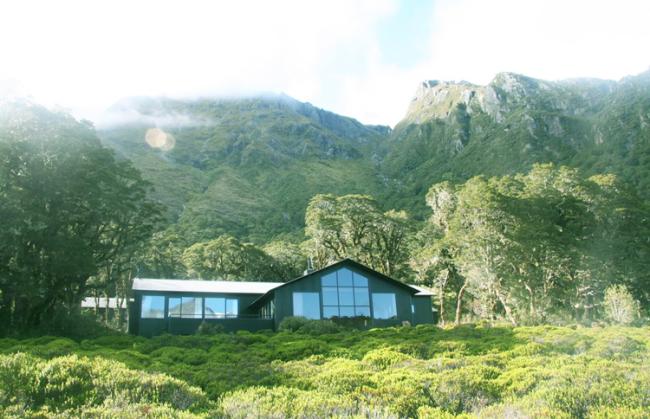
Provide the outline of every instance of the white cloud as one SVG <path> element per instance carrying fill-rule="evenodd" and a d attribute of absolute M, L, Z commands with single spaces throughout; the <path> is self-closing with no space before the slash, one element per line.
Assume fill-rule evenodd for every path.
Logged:
<path fill-rule="evenodd" d="M 349 43 L 359 50 L 372 41 L 372 27 L 378 19 L 390 13 L 394 6 L 392 1 L 333 1 L 316 3 L 297 1 L 202 2 L 198 1 L 112 1 L 103 3 L 82 1 L 26 1 L 0 5 L 0 50 L 3 56 L 0 79 L 15 78 L 21 80 L 38 100 L 70 107 L 84 113 L 104 108 L 121 97 L 136 95 L 167 95 L 174 96 L 249 93 L 260 91 L 284 92 L 318 104 L 318 97 L 324 94 L 322 64 Z"/>
<path fill-rule="evenodd" d="M 430 38 L 419 41 L 429 45 L 429 53 L 407 68 L 386 61 L 379 35 L 383 25 L 401 6 L 394 0 L 372 1 L 240 1 L 236 2 L 182 1 L 28 1 L 0 3 L 0 80 L 19 80 L 37 100 L 74 109 L 79 116 L 90 117 L 124 96 L 143 95 L 186 96 L 264 92 L 284 92 L 301 100 L 371 123 L 394 124 L 402 117 L 418 82 L 424 79 L 462 79 L 485 84 L 499 71 L 513 71 L 548 79 L 586 76 L 616 79 L 645 70 L 650 66 L 650 59 L 645 52 L 650 41 L 650 3 L 642 0 L 598 1 L 522 0 L 441 0 L 434 3 Z M 410 7 L 415 3 L 405 2 L 401 7 Z M 401 37 L 399 31 L 388 36 Z"/>
<path fill-rule="evenodd" d="M 599 0 L 556 0 L 534 1 L 500 0 L 488 1 L 464 0 L 440 2 L 435 11 L 433 23 L 434 28 L 431 58 L 428 66 L 431 70 L 431 78 L 450 79 L 465 79 L 479 83 L 487 83 L 496 72 L 511 71 L 547 79 L 556 79 L 576 77 L 592 77 L 616 79 L 643 71 L 650 66 L 650 56 L 646 53 L 650 39 L 650 26 L 647 21 L 650 11 L 650 3 L 642 0 L 603 1 Z"/>

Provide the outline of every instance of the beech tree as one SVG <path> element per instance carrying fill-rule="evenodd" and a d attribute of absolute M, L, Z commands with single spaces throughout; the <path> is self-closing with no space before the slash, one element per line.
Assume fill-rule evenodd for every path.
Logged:
<path fill-rule="evenodd" d="M 112 151 L 102 147 L 91 126 L 78 122 L 66 114 L 54 113 L 30 104 L 17 104 L 0 112 L 0 242 L 0 312 L 4 321 L 3 326 L 16 329 L 33 327 L 60 311 L 75 311 L 88 291 L 88 280 L 102 269 L 117 270 L 116 263 L 138 243 L 151 233 L 160 211 L 146 196 L 149 186 L 129 162 L 117 160 Z M 111 272 L 109 282 L 115 279 Z"/>
<path fill-rule="evenodd" d="M 354 259 L 388 275 L 401 276 L 408 270 L 408 242 L 413 229 L 405 211 L 394 211 L 382 212 L 376 200 L 366 195 L 346 195 L 338 197 L 331 195 L 316 195 L 309 203 L 306 213 L 306 225 L 305 232 L 309 239 L 306 245 L 309 254 L 314 258 L 317 267 L 348 257 Z"/>
<path fill-rule="evenodd" d="M 589 320 L 600 307 L 605 289 L 612 284 L 622 283 L 635 290 L 639 299 L 647 298 L 649 259 L 648 225 L 650 212 L 632 191 L 626 188 L 612 174 L 585 178 L 575 169 L 546 164 L 534 166 L 527 174 L 488 179 L 477 177 L 457 186 L 444 183 L 434 185 L 426 196 L 433 213 L 421 235 L 430 236 L 413 255 L 411 263 L 418 275 L 438 289 L 439 309 L 444 316 L 444 300 L 451 291 L 449 279 L 454 268 L 463 279 L 458 292 L 458 321 L 465 292 L 469 293 L 471 305 L 476 315 L 483 317 L 502 315 L 514 324 L 524 321 L 535 323 L 544 322 L 552 316 L 563 318 L 573 315 L 577 319 Z"/>

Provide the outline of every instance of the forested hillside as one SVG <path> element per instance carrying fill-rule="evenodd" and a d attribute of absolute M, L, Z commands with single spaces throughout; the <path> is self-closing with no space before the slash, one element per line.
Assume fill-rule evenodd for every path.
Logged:
<path fill-rule="evenodd" d="M 550 82 L 510 73 L 499 73 L 487 87 L 463 82 L 426 81 L 421 84 L 402 121 L 391 131 L 388 127 L 365 126 L 356 121 L 283 96 L 271 95 L 239 99 L 218 99 L 176 100 L 160 98 L 128 98 L 114 105 L 98 133 L 104 143 L 132 161 L 156 187 L 156 196 L 167 205 L 169 220 L 196 240 L 227 233 L 261 243 L 286 233 L 300 237 L 308 200 L 317 193 L 347 194 L 360 193 L 376 196 L 386 208 L 406 209 L 419 220 L 425 218 L 424 194 L 432 184 L 445 180 L 461 182 L 473 176 L 514 174 L 529 170 L 533 163 L 552 162 L 582 169 L 586 175 L 612 172 L 635 187 L 644 199 L 650 196 L 648 145 L 650 137 L 650 72 L 616 81 L 585 79 Z"/>
<path fill-rule="evenodd" d="M 181 234 L 193 240 L 209 239 L 225 233 L 263 243 L 275 236 L 285 233 L 299 236 L 304 222 L 304 211 L 310 198 L 317 193 L 378 193 L 381 187 L 374 158 L 379 142 L 390 132 L 388 127 L 365 126 L 354 120 L 325 111 L 285 96 L 267 96 L 237 99 L 183 101 L 168 99 L 137 98 L 125 100 L 113 106 L 107 117 L 107 124 L 98 133 L 103 142 L 131 161 L 156 188 L 154 196 L 167 205 L 169 223 L 177 223 Z"/>
<path fill-rule="evenodd" d="M 499 73 L 486 87 L 463 82 L 426 81 L 420 85 L 404 119 L 399 123 L 387 141 L 387 154 L 383 160 L 382 171 L 394 183 L 387 200 L 392 204 L 410 209 L 417 215 L 424 210 L 423 196 L 431 184 L 444 180 L 459 182 L 477 175 L 491 176 L 511 174 L 528 171 L 533 163 L 552 162 L 578 168 L 586 174 L 614 173 L 634 186 L 646 200 L 650 197 L 649 145 L 650 137 L 650 71 L 618 82 L 600 80 L 582 79 L 550 82 L 510 73 Z"/>

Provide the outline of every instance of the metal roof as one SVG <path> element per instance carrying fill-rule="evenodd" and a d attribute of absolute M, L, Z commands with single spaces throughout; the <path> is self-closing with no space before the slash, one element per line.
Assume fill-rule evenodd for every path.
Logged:
<path fill-rule="evenodd" d="M 81 305 L 82 308 L 106 308 L 107 303 L 107 299 L 104 297 L 100 297 L 97 299 L 94 297 L 87 297 L 82 300 Z M 115 309 L 117 306 L 117 299 L 114 297 L 110 297 L 108 300 L 108 308 Z M 127 306 L 126 299 L 121 299 L 120 305 L 124 310 Z"/>
<path fill-rule="evenodd" d="M 134 278 L 132 290 L 146 291 L 206 293 L 259 294 L 264 294 L 273 289 L 282 285 L 282 282 L 264 282 L 242 281 L 223 281 L 201 280 L 186 280 Z"/>
<path fill-rule="evenodd" d="M 413 295 L 418 296 L 433 296 L 434 294 L 429 290 L 423 287 L 415 285 L 410 284 L 406 284 L 409 286 L 419 291 L 419 292 Z"/>
<path fill-rule="evenodd" d="M 271 291 L 282 286 L 301 280 L 304 278 L 321 273 L 326 270 L 347 264 L 350 264 L 375 276 L 391 282 L 397 285 L 415 292 L 413 296 L 433 296 L 434 294 L 426 288 L 409 284 L 403 283 L 370 268 L 350 258 L 346 258 L 326 266 L 320 269 L 309 272 L 306 271 L 304 275 L 284 283 L 280 283 L 278 286 L 268 290 Z M 261 296 L 251 303 L 250 306 L 252 307 L 258 304 L 268 296 L 266 294 Z"/>

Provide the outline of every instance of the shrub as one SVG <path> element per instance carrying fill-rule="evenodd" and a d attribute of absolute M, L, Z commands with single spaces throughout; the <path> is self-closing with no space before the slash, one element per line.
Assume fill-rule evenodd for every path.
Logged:
<path fill-rule="evenodd" d="M 201 335 L 215 335 L 219 333 L 223 333 L 225 329 L 224 329 L 223 325 L 219 324 L 211 323 L 204 321 L 203 320 L 197 329 L 196 334 Z"/>
<path fill-rule="evenodd" d="M 326 334 L 337 333 L 343 330 L 343 328 L 330 320 L 310 320 L 298 329 L 301 333 L 305 333 L 313 335 L 321 335 Z"/>
<path fill-rule="evenodd" d="M 0 355 L 0 407 L 7 407 L 14 405 L 22 409 L 33 405 L 37 394 L 37 375 L 43 364 L 39 359 L 24 353 L 18 353 L 10 355 Z"/>
<path fill-rule="evenodd" d="M 220 404 L 220 412 L 224 418 L 242 419 L 247 418 L 310 418 L 340 417 L 353 416 L 357 411 L 356 402 L 344 396 L 334 395 L 316 391 L 308 391 L 285 387 L 266 388 L 262 387 L 251 387 L 246 389 L 230 393 L 223 397 Z"/>
<path fill-rule="evenodd" d="M 606 318 L 612 322 L 618 324 L 629 324 L 639 317 L 639 302 L 634 299 L 632 295 L 626 287 L 622 285 L 614 285 L 607 288 L 603 302 Z"/>
<path fill-rule="evenodd" d="M 310 321 L 307 318 L 299 316 L 288 316 L 281 321 L 279 325 L 279 331 L 290 331 L 294 332 L 298 330 Z"/>
<path fill-rule="evenodd" d="M 382 349 L 373 350 L 369 352 L 363 357 L 363 361 L 381 369 L 385 369 L 396 364 L 412 358 L 407 355 L 393 350 L 388 348 L 380 348 Z"/>

